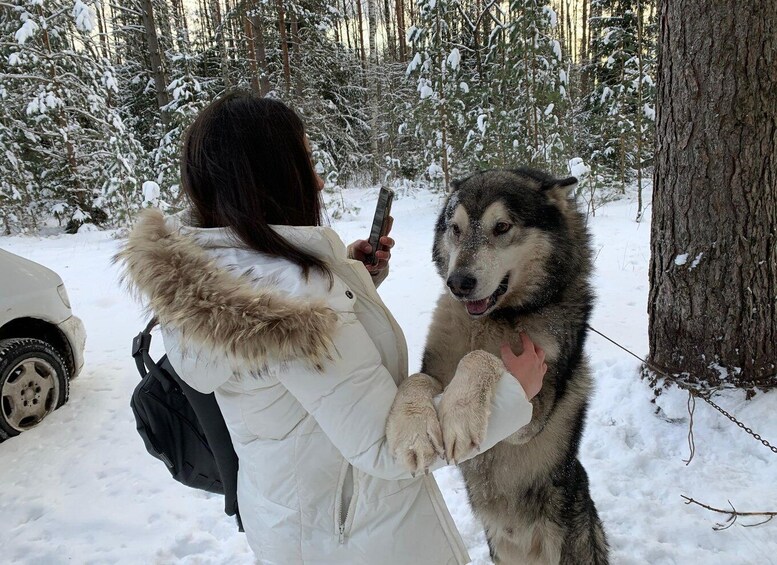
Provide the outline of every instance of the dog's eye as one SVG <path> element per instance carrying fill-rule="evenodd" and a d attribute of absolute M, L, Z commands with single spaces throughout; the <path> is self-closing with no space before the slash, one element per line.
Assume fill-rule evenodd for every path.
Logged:
<path fill-rule="evenodd" d="M 509 223 L 505 222 L 500 222 L 495 225 L 494 230 L 494 235 L 501 235 L 506 233 L 510 230 L 512 226 Z"/>
<path fill-rule="evenodd" d="M 457 224 L 452 224 L 451 227 L 452 233 L 453 233 L 455 237 L 459 237 L 461 234 L 461 230 Z"/>

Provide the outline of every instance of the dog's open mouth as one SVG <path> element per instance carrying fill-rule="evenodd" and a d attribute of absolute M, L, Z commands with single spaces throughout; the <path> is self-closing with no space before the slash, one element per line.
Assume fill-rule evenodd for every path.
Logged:
<path fill-rule="evenodd" d="M 492 308 L 496 303 L 499 297 L 506 293 L 508 288 L 509 274 L 503 278 L 503 279 L 494 293 L 488 297 L 480 300 L 472 301 L 464 301 L 464 303 L 468 313 L 473 316 L 478 316 L 483 314 Z"/>

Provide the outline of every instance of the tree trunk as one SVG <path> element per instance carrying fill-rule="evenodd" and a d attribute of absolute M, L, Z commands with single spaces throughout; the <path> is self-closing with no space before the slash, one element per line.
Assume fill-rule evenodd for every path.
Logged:
<path fill-rule="evenodd" d="M 291 82 L 288 44 L 286 29 L 286 22 L 284 4 L 284 0 L 277 0 L 276 5 L 277 5 L 279 22 L 279 30 L 282 54 L 283 73 L 285 89 L 286 94 L 289 94 Z"/>
<path fill-rule="evenodd" d="M 161 118 L 164 126 L 167 127 L 168 123 L 168 119 L 167 114 L 164 108 L 170 101 L 167 89 L 167 80 L 161 54 L 154 17 L 153 5 L 151 0 L 141 0 L 142 17 L 149 58 L 152 68 L 151 70 L 154 81 L 158 108 L 160 109 Z"/>
<path fill-rule="evenodd" d="M 261 14 L 258 7 L 258 2 L 255 2 L 252 10 L 248 10 L 246 17 L 248 24 L 246 34 L 249 39 L 249 52 L 254 61 L 255 68 L 252 68 L 255 77 L 258 79 L 255 85 L 252 78 L 252 88 L 262 96 L 265 96 L 271 89 L 270 83 L 263 24 Z"/>
<path fill-rule="evenodd" d="M 247 12 L 244 18 L 244 33 L 246 40 L 246 45 L 247 57 L 250 69 L 251 88 L 254 93 L 261 94 L 261 90 L 259 77 L 259 73 L 253 28 L 249 15 Z"/>
<path fill-rule="evenodd" d="M 303 98 L 304 84 L 304 80 L 302 67 L 301 48 L 301 44 L 299 34 L 298 18 L 296 12 L 292 10 L 289 15 L 292 43 L 292 52 L 294 67 L 295 89 L 295 93 L 298 99 Z"/>
<path fill-rule="evenodd" d="M 362 4 L 362 0 L 355 0 L 357 12 L 358 26 L 358 36 L 360 51 L 360 55 L 363 69 L 366 69 L 366 58 L 364 41 L 363 32 L 364 28 L 363 19 Z"/>
<path fill-rule="evenodd" d="M 377 0 L 368 0 L 367 6 L 368 12 L 369 40 L 369 47 L 370 51 L 369 60 L 369 82 L 371 85 L 369 94 L 370 102 L 370 130 L 372 161 L 372 184 L 377 183 L 380 175 L 380 161 L 378 137 L 378 130 L 380 90 L 380 76 L 378 66 L 378 56 L 376 36 L 377 36 L 377 19 L 378 5 Z"/>
<path fill-rule="evenodd" d="M 213 44 L 214 42 L 213 26 L 207 4 L 207 0 L 199 0 L 199 6 L 200 18 L 202 29 L 208 40 L 209 45 Z"/>
<path fill-rule="evenodd" d="M 388 0 L 384 0 L 383 10 L 385 15 L 384 21 L 386 34 L 385 34 L 389 57 L 392 62 L 397 60 L 396 46 L 395 37 L 393 31 L 391 14 L 390 1 Z"/>
<path fill-rule="evenodd" d="M 183 0 L 173 0 L 173 14 L 176 31 L 176 37 L 178 44 L 178 48 L 182 53 L 190 53 L 190 43 L 188 25 Z"/>
<path fill-rule="evenodd" d="M 770 385 L 777 381 L 777 204 L 777 0 L 746 2 L 731 0 L 701 3 L 684 0 L 664 0 L 660 7 L 660 20 L 657 107 L 657 144 L 652 223 L 649 311 L 650 359 L 673 373 L 688 373 L 715 385 L 728 374 L 729 383 Z"/>
<path fill-rule="evenodd" d="M 404 0 L 396 0 L 396 15 L 397 35 L 399 43 L 398 48 L 399 49 L 398 56 L 398 60 L 402 62 L 406 61 L 407 52 L 406 41 L 406 34 L 404 16 Z"/>
<path fill-rule="evenodd" d="M 345 26 L 345 30 L 348 50 L 350 51 L 353 49 L 351 41 L 351 37 L 349 23 L 350 16 L 349 15 L 346 3 L 346 0 L 343 0 L 343 19 Z"/>
<path fill-rule="evenodd" d="M 96 13 L 98 25 L 99 37 L 101 49 L 101 53 L 103 57 L 110 60 L 111 56 L 110 46 L 108 41 L 107 28 L 107 22 L 102 1 L 95 3 Z"/>
<path fill-rule="evenodd" d="M 451 186 L 451 177 L 449 168 L 448 153 L 448 137 L 447 114 L 445 91 L 445 71 L 446 59 L 440 19 L 440 4 L 435 7 L 435 16 L 436 36 L 439 43 L 439 63 L 440 77 L 439 81 L 438 104 L 442 147 L 441 148 L 441 163 L 443 171 L 446 190 L 450 190 Z"/>
<path fill-rule="evenodd" d="M 221 10 L 220 0 L 211 0 L 211 15 L 215 33 L 215 37 L 219 51 L 221 60 L 220 65 L 225 88 L 231 87 L 231 80 L 229 74 L 229 64 L 227 47 L 225 37 L 225 24 L 222 17 Z"/>
<path fill-rule="evenodd" d="M 643 134 L 643 87 L 644 69 L 643 60 L 644 56 L 643 45 L 643 17 L 642 0 L 636 0 L 637 4 L 636 8 L 637 12 L 637 41 L 638 67 L 637 103 L 636 122 L 636 127 L 637 137 L 636 141 L 637 147 L 636 163 L 638 204 L 636 220 L 640 221 L 642 217 L 643 207 L 642 158 Z"/>
<path fill-rule="evenodd" d="M 589 82 L 589 77 L 588 60 L 590 36 L 589 17 L 589 4 L 590 0 L 582 0 L 582 25 L 581 52 L 580 61 L 582 70 L 581 77 L 580 92 L 584 95 L 588 92 Z"/>

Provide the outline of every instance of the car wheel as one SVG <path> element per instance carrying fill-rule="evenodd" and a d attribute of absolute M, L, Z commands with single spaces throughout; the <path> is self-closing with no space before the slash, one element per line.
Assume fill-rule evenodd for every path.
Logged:
<path fill-rule="evenodd" d="M 67 401 L 69 393 L 69 371 L 59 352 L 47 342 L 31 338 L 0 339 L 0 442 L 9 437 L 14 436 L 33 427 L 42 421 L 47 415 Z"/>

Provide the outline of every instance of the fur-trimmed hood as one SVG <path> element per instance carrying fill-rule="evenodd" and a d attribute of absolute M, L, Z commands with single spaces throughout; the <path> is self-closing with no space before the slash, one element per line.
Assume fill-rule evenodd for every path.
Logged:
<path fill-rule="evenodd" d="M 269 358 L 282 362 L 302 358 L 317 366 L 325 359 L 330 358 L 330 338 L 337 322 L 337 313 L 321 301 L 294 300 L 271 288 L 259 288 L 245 275 L 236 275 L 218 266 L 198 241 L 183 229 L 177 229 L 175 220 L 166 220 L 159 210 L 150 209 L 142 212 L 124 247 L 113 260 L 122 264 L 124 279 L 132 290 L 137 293 L 163 326 L 178 330 L 185 341 L 191 341 L 223 353 L 233 362 L 261 367 Z M 227 246 L 227 239 L 215 244 Z"/>

